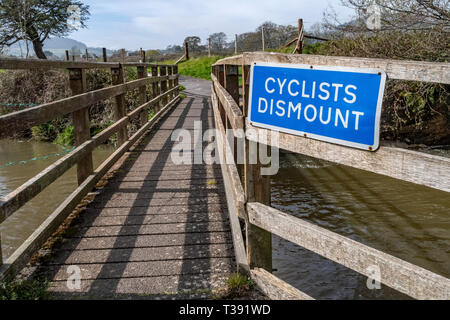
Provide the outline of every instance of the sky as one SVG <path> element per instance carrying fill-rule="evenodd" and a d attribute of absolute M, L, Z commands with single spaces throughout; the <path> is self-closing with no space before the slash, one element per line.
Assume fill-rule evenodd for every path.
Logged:
<path fill-rule="evenodd" d="M 253 31 L 265 21 L 271 21 L 278 24 L 289 25 L 297 25 L 297 18 L 303 18 L 306 28 L 317 22 L 321 22 L 325 10 L 331 5 L 339 15 L 345 19 L 351 15 L 350 9 L 342 7 L 339 0 L 171 0 L 84 0 L 83 3 L 89 5 L 91 15 L 86 28 L 71 33 L 68 37 L 82 42 L 91 47 L 106 47 L 110 49 L 126 48 L 131 50 L 140 48 L 149 49 L 165 49 L 168 45 L 175 44 L 181 45 L 186 36 L 199 36 L 204 44 L 210 34 L 217 32 L 225 32 L 231 41 L 235 34 Z"/>

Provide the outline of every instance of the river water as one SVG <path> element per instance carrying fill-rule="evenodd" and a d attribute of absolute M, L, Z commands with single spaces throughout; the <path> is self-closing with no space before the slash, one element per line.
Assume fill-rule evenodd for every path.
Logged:
<path fill-rule="evenodd" d="M 69 170 L 41 193 L 16 212 L 2 223 L 0 225 L 0 231 L 3 255 L 4 258 L 9 257 L 53 211 L 77 187 L 76 168 L 74 167 Z M 37 174 L 61 157 L 70 150 L 52 143 L 9 140 L 0 140 L 0 197 L 6 195 Z M 95 149 L 93 153 L 94 166 L 98 166 L 102 162 L 113 152 L 113 148 L 105 145 Z"/>
<path fill-rule="evenodd" d="M 450 197 L 447 193 L 315 159 L 300 155 L 280 154 L 280 172 L 272 178 L 271 187 L 273 207 L 360 242 L 450 278 Z M 291 243 L 274 236 L 273 247 L 274 274 L 315 298 L 328 299 L 347 299 L 404 298 L 404 296 L 384 286 L 379 290 L 369 290 L 366 285 L 367 278 Z M 76 170 L 72 168 L 34 199 L 0 225 L 2 241 L 3 257 L 9 256 L 76 187 Z M 0 196 L 4 196 L 44 169 L 67 151 L 55 144 L 47 143 L 0 140 Z M 95 167 L 113 152 L 113 147 L 103 146 L 94 151 Z"/>
<path fill-rule="evenodd" d="M 450 278 L 450 195 L 447 193 L 363 171 L 300 155 L 282 154 L 280 160 L 281 168 L 278 174 L 271 179 L 272 206 L 280 210 L 357 241 L 444 276 Z M 381 290 L 368 290 L 367 285 L 367 278 L 298 246 L 274 236 L 273 241 L 273 256 L 275 275 L 315 298 L 328 299 L 364 299 L 407 298 L 382 284 Z"/>

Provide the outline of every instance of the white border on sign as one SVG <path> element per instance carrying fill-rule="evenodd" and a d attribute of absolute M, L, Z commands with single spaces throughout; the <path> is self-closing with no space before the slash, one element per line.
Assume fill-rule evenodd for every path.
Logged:
<path fill-rule="evenodd" d="M 364 150 L 375 151 L 379 148 L 380 128 L 380 122 L 382 105 L 386 79 L 386 74 L 383 70 L 371 68 L 360 68 L 332 66 L 319 66 L 300 64 L 272 63 L 260 62 L 255 62 L 251 63 L 249 97 L 248 116 L 250 124 L 254 126 L 291 134 L 314 139 Z M 333 71 L 376 74 L 381 74 L 380 88 L 378 93 L 377 108 L 375 116 L 374 135 L 374 144 L 370 145 L 362 144 L 315 134 L 301 131 L 284 128 L 251 121 L 252 100 L 253 82 L 253 72 L 254 66 L 260 66 L 277 67 L 299 69 Z"/>

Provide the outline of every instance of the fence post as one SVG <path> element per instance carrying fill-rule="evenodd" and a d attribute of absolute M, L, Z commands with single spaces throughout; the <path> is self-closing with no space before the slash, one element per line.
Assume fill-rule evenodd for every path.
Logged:
<path fill-rule="evenodd" d="M 122 94 L 115 97 L 114 114 L 115 121 L 117 121 L 124 117 L 126 114 L 125 96 L 126 95 Z M 118 85 L 124 83 L 124 73 L 123 66 L 120 64 L 118 68 L 112 68 L 111 71 L 112 77 L 112 81 L 113 85 Z M 124 127 L 118 131 L 117 135 L 118 139 L 118 145 L 120 146 L 128 140 L 128 136 L 127 127 Z"/>
<path fill-rule="evenodd" d="M 103 53 L 103 62 L 107 62 L 107 53 L 106 48 L 104 48 L 102 49 Z"/>
<path fill-rule="evenodd" d="M 66 58 L 67 61 L 71 61 L 70 60 L 69 50 L 65 50 Z"/>
<path fill-rule="evenodd" d="M 164 94 L 167 90 L 167 80 L 162 80 L 161 83 L 161 90 L 160 94 Z M 167 67 L 165 66 L 160 66 L 160 76 L 162 77 L 167 75 Z M 164 96 L 161 101 L 162 101 L 161 107 L 164 107 L 168 102 L 168 97 L 166 96 Z"/>
<path fill-rule="evenodd" d="M 302 54 L 303 50 L 303 39 L 304 35 L 303 30 L 303 21 L 302 19 L 298 19 L 298 39 L 295 51 L 297 53 Z"/>
<path fill-rule="evenodd" d="M 265 51 L 265 43 L 264 32 L 264 28 L 263 26 L 261 30 L 262 42 L 262 51 Z"/>
<path fill-rule="evenodd" d="M 169 76 L 173 76 L 175 73 L 175 68 L 174 66 L 170 66 L 169 69 Z M 175 80 L 169 80 L 169 89 L 171 89 L 175 87 Z M 174 92 L 170 94 L 170 100 L 172 100 L 176 96 Z"/>
<path fill-rule="evenodd" d="M 141 105 L 147 102 L 147 86 L 145 85 L 139 88 L 139 104 Z M 146 78 L 147 76 L 147 68 L 143 66 L 138 66 L 137 69 L 137 78 L 139 79 Z M 146 107 L 141 113 L 140 116 L 140 123 L 142 127 L 148 120 L 148 111 Z"/>
<path fill-rule="evenodd" d="M 179 79 L 178 70 L 178 66 L 176 65 L 173 66 L 173 72 L 175 76 L 176 74 L 176 79 L 174 81 L 174 85 L 175 87 L 179 85 Z M 175 97 L 179 96 L 179 89 L 178 89 L 176 90 L 175 91 Z"/>
<path fill-rule="evenodd" d="M 91 138 L 90 133 L 89 106 L 72 113 L 72 121 L 74 129 L 75 141 L 76 146 L 79 146 Z M 69 69 L 69 79 L 72 95 L 77 95 L 86 92 L 86 74 L 84 69 L 79 68 L 75 69 Z M 88 153 L 85 157 L 78 162 L 77 167 L 77 177 L 79 186 L 93 171 L 93 166 L 92 153 Z"/>
<path fill-rule="evenodd" d="M 238 37 L 236 33 L 235 35 L 235 54 L 239 53 L 238 52 L 237 45 L 238 41 Z"/>
<path fill-rule="evenodd" d="M 230 65 L 225 65 L 225 71 L 224 69 L 225 75 L 224 74 L 225 82 L 225 88 L 232 97 L 239 107 L 240 94 L 239 93 L 239 70 L 238 66 Z M 240 176 L 242 172 L 242 166 L 237 163 L 238 157 L 238 151 L 237 149 L 238 145 L 236 137 L 234 135 L 233 142 L 233 148 L 234 160 Z M 228 120 L 227 123 L 228 125 Z"/>
<path fill-rule="evenodd" d="M 189 50 L 188 43 L 186 42 L 184 43 L 185 49 L 185 59 L 188 60 L 189 60 Z"/>
<path fill-rule="evenodd" d="M 263 268 L 269 272 L 272 272 L 272 236 L 270 232 L 251 224 L 247 220 L 246 225 L 246 231 L 247 253 L 250 268 L 258 267 Z M 262 176 L 261 171 L 262 165 L 257 154 L 257 164 L 250 164 L 249 140 L 245 139 L 244 186 L 246 196 L 248 202 L 259 202 L 270 206 L 270 176 Z M 243 75 L 243 82 L 242 80 L 243 90 L 244 116 L 248 117 L 250 66 L 242 65 Z M 259 152 L 260 144 L 254 151 Z"/>
<path fill-rule="evenodd" d="M 88 50 L 87 48 L 85 49 L 86 61 L 89 61 L 89 57 Z"/>
<path fill-rule="evenodd" d="M 159 82 L 153 82 L 152 85 L 152 97 L 155 98 L 158 96 L 159 96 Z M 152 73 L 152 77 L 157 77 L 158 75 L 158 68 L 157 66 L 153 66 L 151 67 Z M 158 112 L 160 108 L 159 109 L 160 102 L 158 101 L 153 107 L 155 110 L 155 112 Z"/>
<path fill-rule="evenodd" d="M 212 39 L 208 38 L 208 57 L 212 56 L 211 55 L 211 40 Z"/>

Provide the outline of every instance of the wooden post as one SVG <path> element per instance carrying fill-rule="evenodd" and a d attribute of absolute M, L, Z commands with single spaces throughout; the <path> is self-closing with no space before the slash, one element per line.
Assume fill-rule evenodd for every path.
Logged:
<path fill-rule="evenodd" d="M 172 89 L 174 87 L 174 83 L 173 80 L 169 80 L 168 83 L 168 90 Z M 168 66 L 167 68 L 168 70 L 167 74 L 170 76 L 173 75 L 173 68 L 172 66 Z M 174 95 L 172 92 L 168 97 L 168 101 L 171 101 L 173 99 Z"/>
<path fill-rule="evenodd" d="M 218 65 L 217 68 L 217 74 L 218 74 L 217 78 L 219 82 L 222 87 L 225 87 L 225 76 L 224 65 Z M 224 109 L 219 99 L 218 103 L 218 107 L 221 117 L 224 128 L 226 129 L 227 125 L 227 117 Z"/>
<path fill-rule="evenodd" d="M 304 35 L 303 30 L 303 21 L 302 19 L 298 19 L 298 39 L 295 51 L 297 53 L 302 54 L 303 50 L 303 39 Z"/>
<path fill-rule="evenodd" d="M 65 50 L 66 58 L 67 61 L 71 61 L 70 60 L 69 50 Z"/>
<path fill-rule="evenodd" d="M 79 146 L 91 138 L 90 133 L 89 106 L 72 113 L 72 121 L 74 129 L 75 141 L 76 146 Z M 84 69 L 69 69 L 69 82 L 72 95 L 76 95 L 84 93 L 86 90 L 86 74 Z M 93 166 L 92 153 L 88 153 L 85 157 L 78 162 L 77 167 L 77 177 L 79 186 L 89 175 L 93 174 Z"/>
<path fill-rule="evenodd" d="M 263 268 L 269 272 L 272 272 L 272 237 L 271 233 L 247 222 L 246 223 L 246 230 L 247 252 L 250 268 Z M 270 176 L 262 176 L 261 171 L 262 165 L 257 154 L 257 164 L 250 164 L 249 141 L 245 139 L 244 188 L 248 202 L 259 202 L 270 206 Z M 243 75 L 243 79 L 242 83 L 243 87 L 244 116 L 248 116 L 249 94 L 250 66 L 242 65 Z M 256 152 L 259 153 L 259 145 Z"/>
<path fill-rule="evenodd" d="M 167 80 L 162 80 L 160 86 L 161 87 L 160 90 L 161 90 L 160 94 L 162 94 L 166 92 L 167 90 Z M 167 73 L 167 67 L 165 66 L 160 66 L 160 76 L 165 76 Z M 168 103 L 168 99 L 166 95 L 165 97 L 162 98 L 161 108 L 162 107 L 163 107 Z"/>
<path fill-rule="evenodd" d="M 159 94 L 159 86 L 158 82 L 154 82 L 153 84 L 152 82 L 152 98 L 156 98 Z M 152 73 L 152 77 L 157 77 L 158 75 L 158 68 L 157 66 L 153 66 L 151 67 Z M 153 106 L 153 107 L 157 113 L 160 110 L 159 105 L 160 105 L 160 101 Z"/>
<path fill-rule="evenodd" d="M 189 50 L 188 43 L 186 42 L 184 43 L 185 49 L 185 59 L 188 60 L 189 60 Z"/>
<path fill-rule="evenodd" d="M 173 74 L 178 76 L 178 67 L 176 64 L 173 68 Z M 178 77 L 174 80 L 174 86 L 178 86 L 179 82 Z M 177 97 L 179 94 L 179 90 L 177 89 L 174 96 Z"/>
<path fill-rule="evenodd" d="M 107 62 L 107 53 L 106 48 L 101 49 L 103 50 L 103 62 Z"/>
<path fill-rule="evenodd" d="M 225 65 L 225 73 L 224 77 L 225 81 L 225 88 L 229 94 L 230 94 L 239 107 L 240 94 L 239 93 L 239 73 L 238 66 L 230 65 Z M 234 160 L 239 174 L 241 174 L 242 170 L 242 166 L 237 163 L 237 156 L 238 152 L 237 148 L 238 146 L 236 137 L 233 140 L 233 147 Z M 229 125 L 229 121 L 227 121 L 227 125 Z"/>
<path fill-rule="evenodd" d="M 211 55 L 211 40 L 212 39 L 208 38 L 208 57 L 212 56 Z"/>
<path fill-rule="evenodd" d="M 263 26 L 261 30 L 262 42 L 262 51 L 265 51 L 265 43 L 264 32 L 264 28 Z"/>
<path fill-rule="evenodd" d="M 235 34 L 235 54 L 237 54 L 238 50 L 237 46 L 238 40 L 238 36 L 239 35 Z"/>
<path fill-rule="evenodd" d="M 89 57 L 88 50 L 87 48 L 85 49 L 86 61 L 89 61 Z"/>
<path fill-rule="evenodd" d="M 115 121 L 117 121 L 124 117 L 126 113 L 125 94 L 122 94 L 115 97 L 114 113 L 114 117 Z M 112 80 L 112 85 L 124 84 L 124 73 L 123 66 L 120 64 L 118 68 L 111 68 Z M 128 140 L 128 136 L 127 127 L 124 127 L 118 131 L 117 135 L 118 139 L 118 145 L 120 146 Z"/>
<path fill-rule="evenodd" d="M 139 88 L 139 104 L 141 105 L 147 102 L 147 88 L 145 85 Z M 138 66 L 140 67 L 137 67 L 137 78 L 139 79 L 148 77 L 147 76 L 147 68 L 142 66 Z M 145 124 L 148 120 L 148 110 L 146 107 L 141 113 L 140 118 L 140 122 L 141 126 L 145 125 Z"/>

